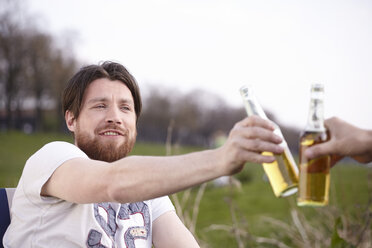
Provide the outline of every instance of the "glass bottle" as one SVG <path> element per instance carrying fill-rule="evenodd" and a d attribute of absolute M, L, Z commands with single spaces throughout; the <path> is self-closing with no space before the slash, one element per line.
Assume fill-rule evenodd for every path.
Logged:
<path fill-rule="evenodd" d="M 283 141 L 280 145 L 284 148 L 284 152 L 278 155 L 274 154 L 270 152 L 262 152 L 263 155 L 273 156 L 274 155 L 276 159 L 273 163 L 263 163 L 263 167 L 266 174 L 268 178 L 274 193 L 276 197 L 285 197 L 293 194 L 297 192 L 298 180 L 298 168 L 279 127 L 274 122 L 275 128 L 274 133 L 281 137 Z M 268 119 L 265 113 L 260 105 L 257 100 L 253 91 L 252 87 L 246 86 L 240 87 L 240 93 L 242 97 L 245 107 L 248 116 L 257 115 L 264 119 Z"/>
<path fill-rule="evenodd" d="M 313 84 L 311 87 L 310 103 L 307 124 L 300 138 L 300 155 L 299 162 L 300 166 L 299 185 L 299 192 L 297 202 L 297 206 L 324 206 L 328 204 L 329 194 L 330 177 L 329 173 L 330 169 L 330 156 L 328 155 L 323 156 L 310 160 L 307 159 L 304 154 L 307 148 L 319 143 L 322 143 L 328 140 L 329 136 L 324 125 L 324 113 L 323 115 L 324 107 L 323 103 L 324 93 L 324 86 L 321 84 Z"/>

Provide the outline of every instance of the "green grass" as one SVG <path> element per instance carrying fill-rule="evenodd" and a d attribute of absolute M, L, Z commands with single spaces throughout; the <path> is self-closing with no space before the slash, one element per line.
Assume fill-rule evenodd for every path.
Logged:
<path fill-rule="evenodd" d="M 268 182 L 263 180 L 263 170 L 260 165 L 248 165 L 243 173 L 249 173 L 253 174 L 251 182 L 243 184 L 242 189 L 216 188 L 208 187 L 200 206 L 200 212 L 197 225 L 197 229 L 202 238 L 206 239 L 216 247 L 236 247 L 227 245 L 235 242 L 232 234 L 222 231 L 212 233 L 206 231 L 206 228 L 212 224 L 219 224 L 232 225 L 232 220 L 229 208 L 228 199 L 231 199 L 236 208 L 236 215 L 248 232 L 253 235 L 269 237 L 274 230 L 270 227 L 263 221 L 263 217 L 270 217 L 287 223 L 291 223 L 290 209 L 295 209 L 306 216 L 311 220 L 313 218 L 318 221 L 322 210 L 336 206 L 345 214 L 357 214 L 358 211 L 365 211 L 365 207 L 368 202 L 368 196 L 372 193 L 368 191 L 368 176 L 372 171 L 365 166 L 359 166 L 352 164 L 344 164 L 336 166 L 331 172 L 331 180 L 330 203 L 328 207 L 321 208 L 299 207 L 296 206 L 296 195 L 285 198 L 275 198 Z M 277 232 L 281 230 L 275 230 Z"/>
<path fill-rule="evenodd" d="M 276 228 L 266 222 L 263 217 L 270 217 L 288 224 L 292 222 L 290 210 L 295 209 L 306 217 L 309 222 L 315 225 L 324 225 L 328 220 L 322 220 L 324 211 L 331 210 L 334 216 L 356 218 L 366 211 L 372 188 L 368 184 L 372 176 L 372 170 L 366 166 L 352 163 L 342 163 L 331 170 L 331 179 L 330 202 L 329 207 L 319 208 L 297 207 L 295 195 L 285 198 L 275 198 L 268 182 L 263 180 L 264 171 L 260 165 L 254 164 L 248 164 L 239 177 L 248 179 L 246 183 L 243 183 L 241 189 L 228 187 L 216 188 L 209 184 L 200 203 L 198 219 L 196 225 L 196 232 L 199 239 L 208 244 L 208 247 L 238 247 L 234 235 L 230 232 L 218 230 L 208 231 L 208 227 L 214 224 L 232 226 L 233 222 L 230 207 L 234 208 L 233 212 L 237 219 L 239 226 L 253 236 L 274 237 L 282 236 L 282 243 L 291 244 L 291 240 L 287 240 L 286 230 Z M 21 175 L 23 167 L 28 157 L 48 142 L 56 140 L 61 140 L 72 142 L 72 136 L 52 133 L 46 134 L 36 134 L 28 135 L 17 132 L 0 133 L 0 187 L 15 187 Z M 132 154 L 153 155 L 166 155 L 165 145 L 161 144 L 137 143 Z M 173 154 L 180 154 L 200 150 L 200 148 L 190 147 L 173 148 Z M 197 187 L 191 191 L 191 198 L 196 195 Z M 261 247 L 257 244 L 251 247 Z M 178 196 L 182 198 L 182 192 Z M 276 246 L 263 246 L 267 247 L 278 247 Z M 371 225 L 366 228 L 372 229 Z M 333 233 L 331 229 L 329 236 Z M 337 211 L 333 211 L 335 207 Z"/>
<path fill-rule="evenodd" d="M 58 140 L 72 142 L 72 137 L 68 135 L 58 134 L 54 133 L 48 134 L 35 134 L 27 135 L 19 132 L 15 132 L 3 133 L 0 132 L 0 187 L 15 187 L 17 184 L 22 172 L 22 170 L 27 159 L 34 153 L 44 145 L 49 142 Z"/>

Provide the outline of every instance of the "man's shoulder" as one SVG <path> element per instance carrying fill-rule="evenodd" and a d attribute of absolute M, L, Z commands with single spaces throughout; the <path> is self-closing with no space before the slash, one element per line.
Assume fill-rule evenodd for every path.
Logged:
<path fill-rule="evenodd" d="M 29 162 L 42 159 L 42 160 L 46 159 L 49 161 L 56 160 L 61 161 L 72 158 L 77 157 L 82 157 L 86 158 L 87 157 L 85 153 L 78 148 L 78 147 L 71 143 L 63 141 L 54 141 L 46 144 L 37 151 L 29 158 L 27 162 Z"/>
<path fill-rule="evenodd" d="M 40 149 L 46 149 L 44 148 L 48 149 L 52 148 L 67 147 L 77 148 L 78 149 L 78 147 L 77 147 L 73 144 L 65 141 L 54 141 L 47 143 Z"/>
<path fill-rule="evenodd" d="M 71 143 L 64 141 L 53 141 L 48 143 L 47 143 L 38 150 L 35 154 L 40 153 L 52 153 L 56 151 L 60 153 L 64 153 L 72 151 L 81 152 L 82 152 L 78 147 Z"/>

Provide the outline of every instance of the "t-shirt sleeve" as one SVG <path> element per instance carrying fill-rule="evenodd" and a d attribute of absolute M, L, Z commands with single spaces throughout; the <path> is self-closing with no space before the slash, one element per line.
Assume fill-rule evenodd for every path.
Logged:
<path fill-rule="evenodd" d="M 41 189 L 57 168 L 65 162 L 71 159 L 80 157 L 83 158 L 88 158 L 86 154 L 77 147 L 71 143 L 65 142 L 55 141 L 47 144 L 30 157 L 26 163 L 25 167 L 22 174 L 22 186 L 25 196 L 33 203 L 37 205 L 43 202 L 51 203 L 60 201 L 62 200 L 54 197 L 43 197 L 40 195 Z"/>
<path fill-rule="evenodd" d="M 157 198 L 151 200 L 152 210 L 152 221 L 154 221 L 160 216 L 165 213 L 169 211 L 175 211 L 175 209 L 171 201 L 168 196 L 165 196 Z"/>

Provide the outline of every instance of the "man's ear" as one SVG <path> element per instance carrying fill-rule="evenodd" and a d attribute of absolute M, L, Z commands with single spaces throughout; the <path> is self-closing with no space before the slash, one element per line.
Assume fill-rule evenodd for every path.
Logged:
<path fill-rule="evenodd" d="M 65 113 L 65 118 L 66 124 L 68 128 L 71 132 L 74 132 L 75 130 L 76 120 L 73 113 L 71 111 L 67 110 Z"/>

